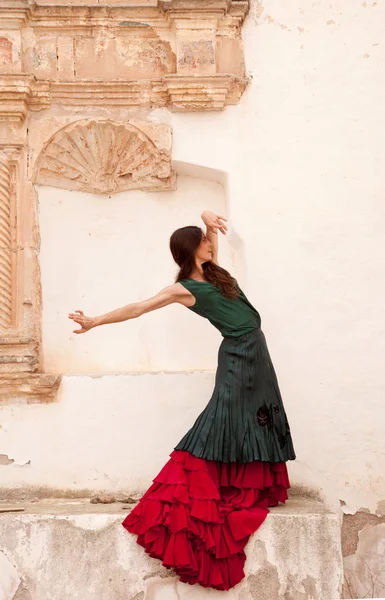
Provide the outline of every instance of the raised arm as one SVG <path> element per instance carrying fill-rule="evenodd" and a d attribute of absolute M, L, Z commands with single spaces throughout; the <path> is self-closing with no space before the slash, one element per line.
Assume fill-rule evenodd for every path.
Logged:
<path fill-rule="evenodd" d="M 214 213 L 214 212 L 207 210 L 202 213 L 201 217 L 206 226 L 206 236 L 212 244 L 213 250 L 213 255 L 212 262 L 218 265 L 218 229 L 224 236 L 227 232 L 227 227 L 226 223 L 227 219 Z"/>
<path fill-rule="evenodd" d="M 191 303 L 191 295 L 181 284 L 177 283 L 163 289 L 154 296 L 139 302 L 132 303 L 112 311 L 96 317 L 88 317 L 84 315 L 83 311 L 78 310 L 68 315 L 69 318 L 81 325 L 81 329 L 72 331 L 75 333 L 84 333 L 89 330 L 100 325 L 116 323 L 136 318 L 146 313 L 159 309 L 175 302 L 178 302 L 187 306 Z"/>

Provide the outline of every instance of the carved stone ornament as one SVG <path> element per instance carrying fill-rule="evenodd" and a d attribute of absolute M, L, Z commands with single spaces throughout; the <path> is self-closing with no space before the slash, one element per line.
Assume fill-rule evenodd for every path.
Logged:
<path fill-rule="evenodd" d="M 219 111 L 239 102 L 249 80 L 246 74 L 241 30 L 249 9 L 249 0 L 0 0 L 0 397 L 0 401 L 55 401 L 61 375 L 45 373 L 42 346 L 42 296 L 39 259 L 40 241 L 36 184 L 102 194 L 109 194 L 133 189 L 155 191 L 174 190 L 175 176 L 171 167 L 171 131 L 168 125 L 145 120 L 154 109 L 187 112 Z"/>
<path fill-rule="evenodd" d="M 134 189 L 160 191 L 175 189 L 175 176 L 171 168 L 171 155 L 168 149 L 160 148 L 139 128 L 129 123 L 118 123 L 111 121 L 77 121 L 55 133 L 42 152 L 38 161 L 34 183 L 67 189 L 93 193 L 108 194 Z M 171 144 L 171 135 L 168 136 Z"/>
<path fill-rule="evenodd" d="M 55 400 L 62 376 L 55 374 L 40 373 L 40 340 L 34 323 L 29 321 L 29 314 L 23 314 L 23 308 L 29 308 L 32 303 L 30 299 L 22 297 L 22 287 L 26 292 L 35 282 L 35 278 L 30 282 L 23 280 L 24 271 L 34 272 L 34 268 L 23 255 L 27 249 L 29 256 L 34 256 L 34 248 L 25 237 L 24 223 L 26 218 L 23 209 L 23 199 L 18 197 L 21 188 L 17 184 L 22 168 L 22 153 L 19 147 L 12 146 L 0 146 L 0 403 L 5 401 L 48 402 Z M 17 219 L 17 205 L 21 206 L 21 213 Z"/>
<path fill-rule="evenodd" d="M 173 111 L 203 111 L 222 110 L 228 105 L 238 102 L 249 81 L 245 73 L 241 28 L 249 8 L 249 0 L 57 0 L 0 0 L 0 20 L 4 34 L 0 32 L 0 118 L 22 123 L 30 111 L 44 110 L 53 105 L 68 106 L 138 107 L 147 109 L 166 107 Z"/>

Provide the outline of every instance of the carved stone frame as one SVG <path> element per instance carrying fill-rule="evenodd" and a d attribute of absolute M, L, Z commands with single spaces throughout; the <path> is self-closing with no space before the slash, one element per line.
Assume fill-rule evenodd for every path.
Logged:
<path fill-rule="evenodd" d="M 244 73 L 240 30 L 248 10 L 248 0 L 159 0 L 156 4 L 151 0 L 63 0 L 54 5 L 48 0 L 2 0 L 0 7 L 1 32 L 0 61 L 0 401 L 51 401 L 55 399 L 60 383 L 60 375 L 43 373 L 41 333 L 41 286 L 38 256 L 40 243 L 36 210 L 37 202 L 34 183 L 48 183 L 39 167 L 44 159 L 40 158 L 33 177 L 35 155 L 29 145 L 31 131 L 27 128 L 37 126 L 31 115 L 52 111 L 65 117 L 63 127 L 83 127 L 73 123 L 81 117 L 95 121 L 95 107 L 100 107 L 104 114 L 125 114 L 126 118 L 104 117 L 104 122 L 114 122 L 117 127 L 129 121 L 139 131 L 150 154 L 150 176 L 144 172 L 127 169 L 116 180 L 104 166 L 98 176 L 99 186 L 93 191 L 111 193 L 120 189 L 173 189 L 175 177 L 171 169 L 171 140 L 168 146 L 151 137 L 151 124 L 135 125 L 132 119 L 142 118 L 154 108 L 166 107 L 174 111 L 203 111 L 222 110 L 229 104 L 238 103 L 249 80 Z M 96 30 L 101 35 L 110 29 L 124 37 L 132 34 L 131 29 L 160 40 L 173 50 L 172 70 L 153 78 L 97 77 L 93 74 L 78 76 L 71 62 L 71 37 L 81 32 L 90 38 Z M 51 37 L 57 40 L 57 52 L 48 52 L 45 58 L 49 67 L 46 72 L 25 66 L 32 64 L 27 50 L 34 50 L 34 43 Z M 53 165 L 54 178 L 59 186 L 78 185 L 70 176 L 62 177 L 58 165 Z M 233 54 L 237 56 L 238 68 L 226 70 Z M 77 189 L 87 189 L 88 182 L 84 180 Z M 53 135 L 60 135 L 60 126 Z M 45 140 L 48 148 L 50 137 Z"/>

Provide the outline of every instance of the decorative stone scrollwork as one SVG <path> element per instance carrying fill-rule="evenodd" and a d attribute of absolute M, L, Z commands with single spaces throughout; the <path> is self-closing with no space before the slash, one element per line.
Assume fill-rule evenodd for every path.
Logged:
<path fill-rule="evenodd" d="M 9 164 L 7 159 L 0 157 L 0 329 L 6 329 L 10 327 L 12 322 L 12 258 L 11 235 L 11 176 Z"/>
<path fill-rule="evenodd" d="M 34 181 L 38 184 L 93 193 L 110 194 L 133 189 L 159 191 L 174 189 L 175 183 L 175 176 L 171 168 L 171 137 L 169 129 L 163 126 L 163 140 L 157 136 L 157 144 L 140 128 L 130 123 L 118 123 L 111 121 L 90 120 L 74 122 L 55 133 L 43 150 L 38 160 Z"/>

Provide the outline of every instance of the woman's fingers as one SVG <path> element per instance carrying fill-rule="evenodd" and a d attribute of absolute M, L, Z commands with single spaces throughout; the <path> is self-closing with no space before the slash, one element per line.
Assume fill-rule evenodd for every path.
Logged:
<path fill-rule="evenodd" d="M 221 218 L 218 218 L 217 223 L 218 223 L 217 228 L 218 226 L 219 231 L 221 231 L 221 233 L 225 235 L 227 232 L 227 228 L 226 224 L 222 223 L 220 219 Z"/>
<path fill-rule="evenodd" d="M 77 323 L 81 324 L 81 326 L 84 322 L 84 320 L 83 318 L 76 315 L 71 316 L 70 314 L 69 317 L 70 318 Z"/>
<path fill-rule="evenodd" d="M 72 319 L 76 323 L 78 323 L 81 327 L 81 329 L 73 330 L 73 333 L 84 333 L 88 331 L 94 327 L 94 318 L 89 317 L 84 315 L 83 311 L 78 310 L 73 313 L 68 314 L 68 318 Z M 81 314 L 75 314 L 79 312 Z"/>

